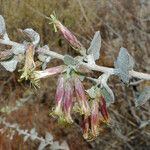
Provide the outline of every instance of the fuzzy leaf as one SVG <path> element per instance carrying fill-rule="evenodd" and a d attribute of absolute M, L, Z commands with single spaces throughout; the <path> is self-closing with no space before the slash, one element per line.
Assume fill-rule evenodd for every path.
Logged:
<path fill-rule="evenodd" d="M 18 61 L 16 57 L 15 57 L 10 60 L 0 62 L 1 65 L 8 71 L 12 72 L 16 69 Z"/>
<path fill-rule="evenodd" d="M 42 141 L 39 146 L 38 149 L 39 150 L 44 150 L 44 149 L 48 144 L 45 143 L 45 141 Z"/>
<path fill-rule="evenodd" d="M 40 41 L 40 35 L 35 31 L 31 28 L 26 28 L 28 29 L 20 30 L 28 37 L 29 37 L 32 42 L 36 47 L 37 45 Z"/>
<path fill-rule="evenodd" d="M 64 63 L 67 65 L 76 65 L 77 64 L 77 60 L 76 60 L 72 57 L 68 55 L 65 55 L 64 58 Z"/>
<path fill-rule="evenodd" d="M 87 51 L 88 54 L 93 54 L 94 60 L 95 60 L 99 59 L 100 55 L 101 42 L 101 38 L 100 31 L 97 31 L 94 36 L 92 42 L 91 40 L 91 44 L 88 50 Z"/>
<path fill-rule="evenodd" d="M 134 65 L 134 60 L 130 54 L 128 53 L 127 49 L 126 49 L 122 47 L 121 49 L 120 47 L 120 51 L 119 54 L 117 58 L 117 60 L 114 65 L 115 65 L 116 71 L 117 69 L 116 74 L 118 74 L 121 79 L 124 83 L 128 83 L 129 81 L 129 71 L 133 69 Z"/>
<path fill-rule="evenodd" d="M 0 36 L 3 36 L 4 35 L 6 31 L 5 22 L 3 16 L 0 15 Z"/>
<path fill-rule="evenodd" d="M 149 87 L 145 87 L 143 91 L 142 91 L 140 95 L 136 100 L 135 103 L 137 108 L 138 105 L 139 106 L 143 105 L 144 104 L 149 100 L 150 100 L 150 85 Z"/>
<path fill-rule="evenodd" d="M 103 95 L 105 98 L 107 107 L 109 107 L 111 103 L 114 103 L 114 95 L 111 89 L 109 87 L 109 89 L 105 87 L 103 87 L 102 90 Z"/>
<path fill-rule="evenodd" d="M 53 141 L 53 135 L 48 132 L 46 132 L 45 139 L 48 144 L 49 142 Z"/>

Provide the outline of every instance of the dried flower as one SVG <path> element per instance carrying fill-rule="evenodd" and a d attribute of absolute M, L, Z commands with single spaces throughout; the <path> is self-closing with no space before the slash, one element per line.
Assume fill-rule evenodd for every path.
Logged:
<path fill-rule="evenodd" d="M 84 87 L 82 83 L 78 77 L 77 76 L 74 80 L 75 86 L 75 90 L 77 101 L 78 101 L 80 106 L 80 110 L 81 114 L 85 114 L 83 115 L 88 116 L 90 115 L 90 110 L 87 99 L 85 94 L 85 90 Z"/>
<path fill-rule="evenodd" d="M 33 45 L 31 43 L 27 48 L 25 58 L 25 63 L 23 69 L 20 71 L 24 71 L 23 72 L 20 78 L 21 79 L 25 79 L 26 80 L 30 79 L 31 76 L 33 72 L 36 67 L 34 60 L 34 56 L 35 50 Z"/>

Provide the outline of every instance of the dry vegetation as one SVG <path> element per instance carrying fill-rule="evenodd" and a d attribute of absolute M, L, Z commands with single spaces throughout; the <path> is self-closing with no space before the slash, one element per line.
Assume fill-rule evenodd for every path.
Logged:
<path fill-rule="evenodd" d="M 57 16 L 66 26 L 70 28 L 85 46 L 88 47 L 95 30 L 100 30 L 103 39 L 101 53 L 102 51 L 101 59 L 96 63 L 107 66 L 112 66 L 120 47 L 123 46 L 127 48 L 129 52 L 134 58 L 136 62 L 136 68 L 140 71 L 150 73 L 150 50 L 147 49 L 150 47 L 150 1 L 146 0 L 95 0 L 91 1 L 87 0 L 63 0 L 59 1 L 53 0 L 28 0 L 24 1 L 18 0 L 0 0 L 0 14 L 4 16 L 7 26 L 7 30 L 12 40 L 20 41 L 22 36 L 17 33 L 18 28 L 24 29 L 30 27 L 37 31 L 41 36 L 41 45 L 48 44 L 51 48 L 51 49 L 63 54 L 68 53 L 72 55 L 76 55 L 76 53 L 59 35 L 55 34 L 47 19 L 45 17 L 50 15 L 54 10 L 56 12 Z M 58 124 L 56 120 L 48 116 L 48 114 L 54 103 L 54 94 L 56 87 L 56 76 L 42 81 L 41 88 L 36 91 L 31 90 L 29 86 L 22 83 L 17 83 L 17 73 L 7 73 L 1 66 L 0 83 L 0 108 L 13 105 L 21 98 L 30 95 L 32 95 L 26 104 L 18 110 L 13 112 L 8 115 L 0 112 L 0 116 L 4 117 L 5 116 L 8 122 L 17 123 L 24 129 L 36 128 L 39 134 L 44 136 L 45 132 L 48 131 L 53 134 L 55 139 L 59 141 L 66 140 L 71 150 L 76 150 L 80 149 L 85 150 L 91 149 L 98 150 L 96 149 L 111 150 L 115 149 L 148 150 L 150 147 L 150 129 L 149 125 L 140 128 L 141 121 L 145 121 L 150 119 L 150 106 L 149 102 L 139 108 L 135 108 L 134 99 L 145 86 L 150 86 L 150 81 L 145 81 L 133 86 L 126 87 L 125 85 L 121 84 L 119 79 L 111 78 L 110 84 L 115 94 L 115 103 L 109 107 L 109 111 L 111 118 L 112 126 L 105 129 L 96 140 L 92 142 L 88 142 L 83 139 L 80 129 L 77 127 L 80 120 L 76 120 L 76 125 L 66 128 Z M 4 126 L 0 126 L 0 150 L 15 150 L 20 149 L 22 150 L 37 149 L 38 143 L 29 141 L 24 143 L 22 137 L 16 134 L 12 140 L 8 139 L 11 131 L 7 130 L 2 134 L 1 130 Z M 62 62 L 56 61 L 48 66 L 60 64 Z M 93 76 L 98 77 L 98 74 L 93 74 Z"/>

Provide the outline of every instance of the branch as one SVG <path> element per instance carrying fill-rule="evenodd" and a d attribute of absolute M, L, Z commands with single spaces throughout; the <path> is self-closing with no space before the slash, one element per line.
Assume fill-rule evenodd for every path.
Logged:
<path fill-rule="evenodd" d="M 91 70 L 96 71 L 97 71 L 111 75 L 114 75 L 115 73 L 115 69 L 113 68 L 108 67 L 100 66 L 94 63 L 91 64 L 90 62 L 86 63 L 84 62 L 80 62 L 80 65 L 82 65 Z M 37 48 L 36 51 L 36 52 L 41 54 L 45 54 L 54 58 L 61 59 L 59 60 L 64 60 L 64 56 L 53 51 L 43 51 L 45 50 L 41 48 Z M 133 77 L 146 80 L 150 80 L 150 74 L 139 72 L 133 70 L 129 71 L 130 78 L 131 77 Z M 23 44 L 11 41 L 7 41 L 2 39 L 0 39 L 0 43 L 6 45 L 16 46 L 23 45 Z M 0 52 L 0 58 L 2 57 Z"/>

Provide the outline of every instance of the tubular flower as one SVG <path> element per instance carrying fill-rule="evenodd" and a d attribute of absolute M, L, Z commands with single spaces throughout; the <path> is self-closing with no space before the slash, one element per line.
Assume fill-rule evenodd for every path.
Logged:
<path fill-rule="evenodd" d="M 73 92 L 74 90 L 72 86 L 70 81 L 67 81 L 65 85 L 65 91 L 63 105 L 64 114 L 66 122 L 71 123 L 73 122 L 71 115 L 71 112 L 73 104 Z"/>
<path fill-rule="evenodd" d="M 62 108 L 64 95 L 65 91 L 64 86 L 64 79 L 62 75 L 58 80 L 57 84 L 57 88 L 55 97 L 56 107 L 54 111 L 54 114 L 61 115 L 62 113 Z"/>
<path fill-rule="evenodd" d="M 91 112 L 90 116 L 86 117 L 84 115 L 83 124 L 83 137 L 87 140 L 92 140 L 96 138 L 99 134 L 100 128 L 99 124 L 100 124 L 99 108 L 98 101 L 96 100 L 92 100 L 91 105 Z"/>
<path fill-rule="evenodd" d="M 99 108 L 97 100 L 93 100 L 92 102 L 91 111 L 91 132 L 94 137 L 98 136 L 99 132 L 99 120 L 100 122 L 99 115 Z"/>
<path fill-rule="evenodd" d="M 45 78 L 51 75 L 58 74 L 56 73 L 60 73 L 64 70 L 64 66 L 60 65 L 62 66 L 58 66 L 46 69 L 47 70 L 39 71 L 34 71 L 35 79 Z"/>
<path fill-rule="evenodd" d="M 103 96 L 102 97 L 101 95 L 99 104 L 101 113 L 103 117 L 104 122 L 109 123 L 110 120 L 109 117 L 107 109 L 105 100 Z"/>
<path fill-rule="evenodd" d="M 84 115 L 83 123 L 83 127 L 82 125 L 83 129 L 83 136 L 86 140 L 87 139 L 89 138 L 90 124 L 90 116 L 86 117 Z"/>
<path fill-rule="evenodd" d="M 70 31 L 58 20 L 56 18 L 54 15 L 51 15 L 51 19 L 55 27 L 58 28 L 64 37 L 74 49 L 78 50 L 82 55 L 85 55 L 86 53 L 86 51 L 82 44 L 78 41 L 74 34 Z"/>
<path fill-rule="evenodd" d="M 30 44 L 27 49 L 26 52 L 25 60 L 25 64 L 22 70 L 20 70 L 24 72 L 22 74 L 20 78 L 21 79 L 25 79 L 26 80 L 30 79 L 31 76 L 33 72 L 36 67 L 34 60 L 34 54 L 35 50 L 33 45 Z"/>
<path fill-rule="evenodd" d="M 86 115 L 84 116 L 89 116 L 90 114 L 90 110 L 87 99 L 85 94 L 85 90 L 83 85 L 79 78 L 77 76 L 74 80 L 75 86 L 75 91 L 77 100 L 79 103 L 81 115 L 82 114 Z"/>

